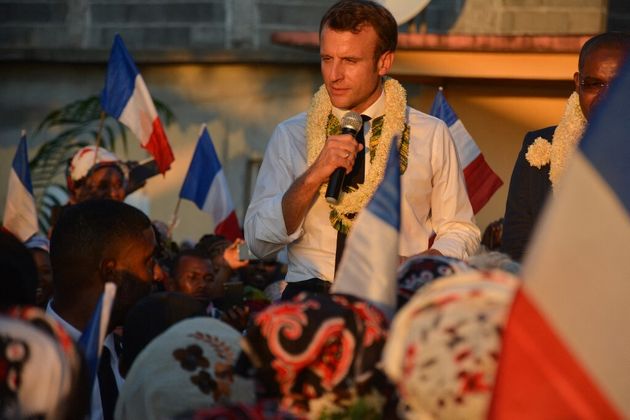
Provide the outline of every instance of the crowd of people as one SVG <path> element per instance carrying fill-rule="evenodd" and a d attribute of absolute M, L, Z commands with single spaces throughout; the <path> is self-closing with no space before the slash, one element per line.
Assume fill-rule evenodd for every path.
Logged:
<path fill-rule="evenodd" d="M 114 153 L 92 145 L 79 150 L 68 164 L 69 203 L 58 210 L 49 236 L 37 235 L 23 243 L 4 230 L 0 237 L 0 418 L 109 419 L 404 418 L 484 418 L 488 412 L 501 349 L 502 333 L 519 280 L 520 261 L 540 209 L 570 154 L 558 158 L 552 147 L 578 142 L 591 110 L 616 73 L 630 48 L 627 34 L 601 34 L 587 42 L 580 55 L 574 95 L 569 99 L 564 119 L 557 127 L 527 134 L 512 177 L 505 218 L 490 225 L 482 237 L 474 219 L 457 154 L 446 125 L 408 106 L 403 86 L 387 76 L 395 55 L 398 25 L 386 8 L 370 0 L 342 0 L 328 9 L 320 24 L 321 69 L 324 82 L 307 111 L 279 124 L 271 138 L 244 223 L 244 239 L 232 240 L 207 232 L 194 243 L 175 243 L 164 223 L 150 220 L 143 212 L 123 202 L 129 190 L 128 171 Z M 389 150 L 398 147 L 402 188 L 399 247 L 400 264 L 384 286 L 397 290 L 393 316 L 382 311 L 360 287 L 351 293 L 337 293 L 331 284 L 347 280 L 335 275 L 356 216 L 363 210 L 381 181 Z M 118 286 L 98 367 L 92 379 L 81 340 L 108 282 Z M 339 167 L 346 173 L 340 199 L 333 203 L 322 194 L 332 174 Z M 364 116 L 356 137 L 341 129 L 344 115 L 349 109 Z M 238 249 L 246 243 L 258 259 L 241 259 Z M 278 261 L 277 252 L 287 249 L 287 263 Z"/>

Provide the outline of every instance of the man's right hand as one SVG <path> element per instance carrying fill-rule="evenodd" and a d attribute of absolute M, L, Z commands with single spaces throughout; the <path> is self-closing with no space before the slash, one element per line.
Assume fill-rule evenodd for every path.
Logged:
<path fill-rule="evenodd" d="M 322 150 L 314 162 L 301 176 L 296 179 L 283 196 L 282 207 L 286 230 L 289 235 L 295 232 L 300 225 L 323 183 L 327 182 L 331 175 L 337 168 L 342 167 L 349 173 L 352 169 L 358 151 L 362 150 L 363 146 L 354 140 L 352 136 L 347 134 L 329 136 Z"/>
<path fill-rule="evenodd" d="M 319 185 L 327 182 L 329 178 L 336 169 L 341 167 L 345 169 L 347 174 L 352 170 L 357 154 L 364 147 L 356 141 L 350 134 L 341 134 L 328 137 L 320 153 L 312 165 L 307 171 L 311 173 L 315 180 L 319 181 Z"/>

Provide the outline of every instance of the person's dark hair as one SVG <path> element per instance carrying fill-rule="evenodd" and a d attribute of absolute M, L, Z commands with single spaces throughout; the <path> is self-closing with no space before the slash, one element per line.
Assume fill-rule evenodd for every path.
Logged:
<path fill-rule="evenodd" d="M 161 292 L 147 296 L 134 305 L 127 314 L 123 331 L 123 348 L 120 360 L 121 373 L 125 376 L 131 367 L 138 354 L 156 337 L 181 320 L 199 316 L 205 316 L 204 308 L 201 303 L 189 296 L 176 292 Z"/>
<path fill-rule="evenodd" d="M 17 238 L 7 231 L 0 229 L 0 271 L 2 280 L 0 282 L 0 307 L 6 307 L 14 305 L 34 305 L 36 298 L 36 290 L 38 282 L 38 278 L 36 266 L 31 254 L 24 244 L 20 242 Z"/>
<path fill-rule="evenodd" d="M 622 32 L 606 32 L 594 36 L 585 42 L 581 49 L 579 56 L 578 69 L 581 72 L 587 58 L 592 52 L 601 48 L 606 48 L 617 49 L 623 52 L 627 55 L 630 50 L 630 34 Z"/>
<path fill-rule="evenodd" d="M 53 272 L 53 289 L 79 293 L 83 289 L 82 285 L 94 276 L 102 259 L 113 252 L 123 243 L 141 236 L 145 230 L 151 227 L 151 220 L 141 211 L 125 203 L 112 200 L 90 200 L 66 207 L 61 214 L 52 232 L 50 244 L 50 255 Z"/>
<path fill-rule="evenodd" d="M 170 271 L 172 278 L 175 278 L 178 267 L 181 259 L 187 256 L 210 260 L 210 258 L 206 252 L 202 249 L 192 248 L 194 249 L 188 249 L 182 250 L 176 255 L 172 261 L 172 265 L 170 267 Z"/>
<path fill-rule="evenodd" d="M 379 40 L 375 52 L 375 58 L 378 59 L 383 53 L 396 50 L 398 35 L 397 24 L 392 14 L 382 5 L 373 1 L 367 0 L 341 0 L 328 9 L 321 20 L 319 30 L 320 37 L 323 30 L 326 26 L 336 31 L 350 31 L 357 34 L 365 25 L 372 26 L 378 35 Z"/>
<path fill-rule="evenodd" d="M 230 246 L 230 241 L 222 235 L 206 234 L 201 237 L 197 243 L 194 248 L 202 251 L 206 253 L 208 257 L 212 259 L 219 255 L 223 255 L 225 249 Z"/>

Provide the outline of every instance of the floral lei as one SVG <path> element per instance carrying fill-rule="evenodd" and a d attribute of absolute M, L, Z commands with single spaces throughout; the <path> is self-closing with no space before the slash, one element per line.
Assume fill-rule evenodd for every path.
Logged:
<path fill-rule="evenodd" d="M 383 178 L 391 143 L 390 141 L 379 142 L 380 138 L 391 139 L 398 135 L 401 139 L 400 149 L 401 159 L 401 175 L 407 167 L 407 162 L 410 127 L 405 123 L 406 107 L 406 91 L 397 81 L 387 77 L 384 83 L 385 97 L 385 116 L 373 119 L 370 142 L 370 158 L 371 166 L 364 183 L 355 188 L 345 189 L 338 204 L 330 204 L 331 209 L 330 220 L 333 227 L 343 233 L 347 233 L 351 227 L 356 214 L 365 207 Z M 323 84 L 313 98 L 307 116 L 306 136 L 307 140 L 307 161 L 310 167 L 321 151 L 329 135 L 340 133 L 340 123 L 332 113 L 332 103 Z M 326 182 L 320 189 L 320 194 L 324 197 L 327 186 Z"/>
<path fill-rule="evenodd" d="M 575 91 L 568 99 L 563 116 L 554 133 L 551 144 L 548 140 L 541 137 L 536 138 L 531 146 L 530 145 L 526 154 L 526 158 L 530 165 L 534 167 L 540 168 L 545 165 L 550 164 L 549 178 L 554 189 L 559 179 L 564 172 L 569 158 L 571 157 L 581 139 L 587 123 L 580 107 L 578 94 Z"/>

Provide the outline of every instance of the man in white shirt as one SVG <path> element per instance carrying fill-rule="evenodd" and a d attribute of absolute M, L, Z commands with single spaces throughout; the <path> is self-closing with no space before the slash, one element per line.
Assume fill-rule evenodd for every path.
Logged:
<path fill-rule="evenodd" d="M 357 213 L 366 205 L 382 178 L 392 138 L 400 151 L 402 189 L 400 255 L 406 257 L 421 253 L 466 258 L 477 250 L 480 238 L 466 190 L 455 148 L 447 128 L 442 122 L 407 106 L 406 93 L 398 82 L 386 76 L 393 62 L 397 39 L 397 25 L 391 14 L 382 6 L 372 1 L 354 0 L 336 3 L 325 13 L 320 25 L 321 68 L 324 84 L 314 97 L 309 110 L 279 124 L 269 143 L 244 223 L 246 240 L 253 253 L 262 259 L 288 246 L 288 263 L 286 298 L 301 290 L 323 291 L 333 281 L 336 265 L 340 260 L 345 238 Z M 323 196 L 330 176 L 339 167 L 344 168 L 349 179 L 337 205 L 328 204 Z M 357 137 L 365 137 L 365 147 L 347 134 L 339 134 L 339 121 L 348 110 L 362 114 L 365 122 Z M 430 246 L 433 231 L 437 235 Z"/>
<path fill-rule="evenodd" d="M 133 304 L 150 293 L 155 263 L 154 257 L 156 242 L 150 219 L 139 210 L 122 202 L 110 200 L 90 200 L 64 208 L 53 230 L 50 243 L 50 254 L 53 273 L 53 297 L 46 310 L 64 326 L 73 339 L 78 340 L 88 324 L 107 281 L 117 284 L 117 290 L 99 369 L 92 395 L 91 419 L 112 418 L 118 390 L 123 381 L 118 369 L 118 338 L 112 331 L 114 327 L 122 325 L 126 314 Z"/>

